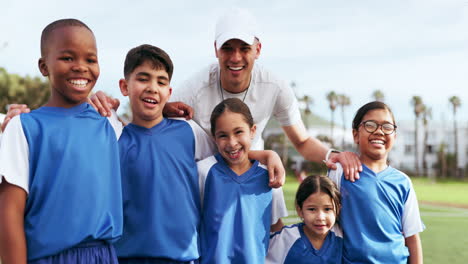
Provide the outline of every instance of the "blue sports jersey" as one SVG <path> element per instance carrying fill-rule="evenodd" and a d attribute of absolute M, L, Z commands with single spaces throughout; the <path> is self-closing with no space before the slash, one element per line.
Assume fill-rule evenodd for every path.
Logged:
<path fill-rule="evenodd" d="M 412 191 L 411 183 L 408 177 L 390 166 L 377 174 L 363 164 L 363 170 L 360 174 L 360 179 L 353 183 L 346 180 L 341 180 L 342 207 L 340 220 L 344 235 L 343 263 L 407 263 L 409 252 L 405 245 L 404 224 L 405 207 Z M 418 223 L 423 226 L 420 219 L 413 219 Z M 419 212 L 411 212 L 415 214 L 419 217 Z M 423 230 L 416 230 L 413 234 Z M 336 176 L 344 179 L 342 175 Z"/>
<path fill-rule="evenodd" d="M 112 127 L 106 118 L 101 117 L 89 104 L 85 103 L 72 108 L 48 107 L 42 107 L 29 113 L 20 116 L 23 129 L 29 148 L 29 194 L 26 202 L 24 227 L 27 243 L 28 261 L 56 254 L 83 242 L 99 240 L 113 241 L 122 234 L 122 204 L 119 155 L 116 135 Z"/>
<path fill-rule="evenodd" d="M 332 264 L 341 263 L 342 256 L 343 240 L 340 232 L 338 234 L 331 230 L 326 237 L 322 247 L 318 250 L 314 248 L 304 232 L 304 224 L 302 223 L 283 227 L 283 229 L 271 235 L 266 264 L 277 264 L 281 263 L 288 264 Z"/>
<path fill-rule="evenodd" d="M 126 126 L 119 140 L 120 149 L 124 207 L 124 230 L 122 238 L 115 245 L 119 257 L 144 257 L 165 258 L 181 261 L 189 261 L 199 258 L 198 235 L 200 220 L 200 199 L 197 168 L 195 160 L 195 150 L 196 146 L 194 132 L 189 124 L 185 121 L 169 119 L 164 120 L 150 129 L 132 124 Z"/>
<path fill-rule="evenodd" d="M 264 263 L 269 241 L 269 232 L 271 224 L 272 204 L 272 191 L 268 184 L 268 171 L 260 166 L 256 160 L 248 171 L 239 176 L 231 170 L 221 156 L 217 154 L 215 158 L 211 157 L 201 162 L 212 160 L 213 164 L 207 173 L 204 188 L 202 225 L 201 230 L 201 263 Z"/>

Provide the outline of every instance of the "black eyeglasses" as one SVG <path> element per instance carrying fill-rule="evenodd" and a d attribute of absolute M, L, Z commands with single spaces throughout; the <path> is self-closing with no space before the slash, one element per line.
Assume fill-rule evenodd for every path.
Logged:
<path fill-rule="evenodd" d="M 393 124 L 389 123 L 387 123 L 379 124 L 374 121 L 370 120 L 366 121 L 362 121 L 360 125 L 362 125 L 366 131 L 370 133 L 374 133 L 380 126 L 382 131 L 385 135 L 389 135 L 391 134 L 396 130 L 397 126 Z"/>

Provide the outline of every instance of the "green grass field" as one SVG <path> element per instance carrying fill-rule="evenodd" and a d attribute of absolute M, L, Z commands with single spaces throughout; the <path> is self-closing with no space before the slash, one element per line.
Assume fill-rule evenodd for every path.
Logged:
<path fill-rule="evenodd" d="M 420 202 L 420 209 L 423 220 L 426 226 L 426 230 L 421 235 L 424 254 L 424 263 L 429 264 L 438 264 L 442 263 L 459 264 L 463 264 L 468 263 L 468 182 L 461 182 L 445 181 L 432 183 L 426 179 L 412 178 L 413 184 Z M 292 177 L 288 177 L 287 182 L 283 188 L 287 205 L 289 212 L 289 217 L 282 220 L 286 224 L 292 224 L 300 221 L 295 212 L 294 207 L 294 196 L 298 186 L 297 181 Z"/>
<path fill-rule="evenodd" d="M 447 181 L 432 183 L 426 179 L 421 179 L 412 179 L 414 187 L 416 191 L 420 205 L 421 216 L 426 227 L 425 231 L 421 233 L 424 257 L 424 263 L 429 264 L 438 264 L 442 263 L 459 264 L 463 264 L 468 263 L 468 182 L 459 182 Z M 288 177 L 287 182 L 283 188 L 288 209 L 290 216 L 282 220 L 287 224 L 292 224 L 300 221 L 294 210 L 294 197 L 298 184 L 294 178 Z"/>
<path fill-rule="evenodd" d="M 426 178 L 411 178 L 418 197 L 418 200 L 422 201 L 433 202 L 440 202 L 452 204 L 455 206 L 458 205 L 464 206 L 468 208 L 468 182 L 450 181 L 447 180 L 434 183 L 430 181 Z"/>

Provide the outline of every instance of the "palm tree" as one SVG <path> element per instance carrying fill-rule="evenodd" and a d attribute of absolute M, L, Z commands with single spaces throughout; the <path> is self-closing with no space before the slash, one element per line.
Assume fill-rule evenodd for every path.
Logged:
<path fill-rule="evenodd" d="M 423 159 L 423 171 L 424 175 L 428 176 L 427 156 L 428 148 L 428 120 L 432 118 L 432 109 L 424 104 L 423 108 L 422 117 L 424 129 L 423 150 L 422 161 Z"/>
<path fill-rule="evenodd" d="M 372 94 L 372 98 L 373 97 L 375 101 L 379 101 L 383 102 L 384 100 L 384 95 L 382 91 L 378 89 L 379 90 L 375 90 Z"/>
<path fill-rule="evenodd" d="M 458 107 L 460 107 L 461 103 L 461 101 L 459 97 L 457 96 L 452 96 L 449 98 L 449 102 L 451 103 L 453 111 L 454 132 L 454 151 L 455 149 L 454 158 L 454 174 L 455 176 L 458 168 L 458 146 L 457 133 L 457 129 L 456 112 Z"/>
<path fill-rule="evenodd" d="M 446 151 L 447 145 L 445 142 L 441 142 L 443 143 L 440 143 L 438 151 L 438 157 L 440 173 L 440 177 L 445 178 L 446 178 L 447 172 L 447 159 L 445 149 Z"/>
<path fill-rule="evenodd" d="M 304 103 L 305 104 L 304 111 L 304 116 L 305 114 L 304 121 L 305 121 L 304 123 L 306 127 L 307 130 L 309 127 L 308 120 L 309 122 L 309 116 L 311 113 L 310 105 L 311 106 L 313 102 L 313 99 L 307 95 L 304 95 L 303 97 L 299 99 L 299 101 Z"/>
<path fill-rule="evenodd" d="M 344 94 L 339 94 L 337 100 L 337 102 L 341 109 L 342 120 L 343 122 L 343 127 L 344 131 L 342 141 L 342 149 L 346 148 L 345 147 L 345 138 L 344 136 L 346 132 L 345 112 L 344 110 L 347 105 L 348 107 L 351 103 L 350 98 Z"/>
<path fill-rule="evenodd" d="M 328 93 L 326 97 L 329 103 L 329 107 L 331 111 L 331 133 L 330 138 L 332 142 L 332 146 L 333 145 L 334 139 L 333 135 L 334 129 L 334 111 L 336 110 L 337 104 L 337 94 L 333 91 L 332 91 Z"/>
<path fill-rule="evenodd" d="M 419 96 L 413 96 L 411 102 L 412 105 L 414 110 L 415 118 L 415 127 L 414 138 L 415 158 L 415 172 L 418 177 L 419 175 L 418 148 L 418 120 L 420 116 L 420 115 L 423 111 L 423 105 L 422 98 Z"/>

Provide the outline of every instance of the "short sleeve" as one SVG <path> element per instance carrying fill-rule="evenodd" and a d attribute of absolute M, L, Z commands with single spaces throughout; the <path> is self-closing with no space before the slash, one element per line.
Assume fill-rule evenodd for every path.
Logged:
<path fill-rule="evenodd" d="M 340 190 L 342 177 L 343 173 L 343 169 L 340 163 L 337 162 L 336 165 L 337 169 L 335 170 L 329 170 L 328 172 L 328 176 L 336 185 L 338 189 L 339 190 Z"/>
<path fill-rule="evenodd" d="M 111 110 L 111 116 L 107 118 L 109 122 L 113 128 L 115 132 L 117 140 L 119 139 L 122 133 L 123 129 L 123 125 L 118 118 L 118 117 L 115 111 L 113 110 Z"/>
<path fill-rule="evenodd" d="M 201 161 L 197 162 L 197 166 L 199 179 L 199 184 L 201 203 L 203 209 L 204 193 L 205 185 L 208 174 L 212 166 L 217 162 L 215 156 L 211 156 Z"/>
<path fill-rule="evenodd" d="M 297 225 L 287 226 L 283 227 L 281 231 L 277 232 L 270 236 L 270 240 L 269 245 L 268 252 L 267 256 L 265 260 L 265 264 L 272 264 L 283 263 L 287 257 L 291 249 L 295 244 L 297 240 L 301 238 L 300 232 Z"/>
<path fill-rule="evenodd" d="M 197 123 L 192 120 L 188 120 L 187 122 L 191 127 L 193 131 L 195 138 L 195 160 L 198 161 L 206 158 L 215 154 L 217 149 L 214 141 L 212 137 L 207 134 Z"/>
<path fill-rule="evenodd" d="M 29 191 L 29 148 L 22 126 L 20 116 L 15 116 L 9 123 L 3 135 L 0 150 L 0 183 L 4 180 L 23 189 L 28 193 Z"/>
<path fill-rule="evenodd" d="M 272 225 L 277 223 L 280 218 L 288 216 L 288 212 L 286 206 L 283 191 L 281 187 L 279 188 L 273 188 L 272 191 L 272 208 L 271 221 Z"/>
<path fill-rule="evenodd" d="M 402 219 L 403 233 L 405 237 L 409 237 L 421 232 L 426 228 L 421 219 L 419 208 L 417 199 L 416 194 L 412 186 L 409 176 L 408 179 L 410 182 L 410 189 L 407 200 L 406 200 Z"/>
<path fill-rule="evenodd" d="M 298 102 L 291 87 L 286 83 L 284 81 L 280 81 L 279 86 L 280 84 L 278 95 L 276 99 L 273 115 L 282 126 L 290 126 L 295 125 L 302 121 L 301 116 L 299 109 Z"/>

